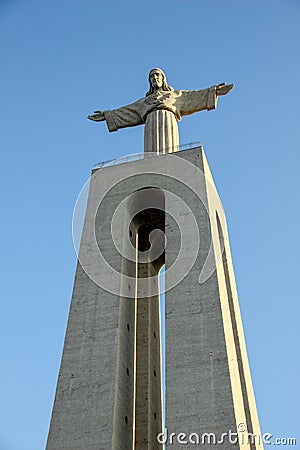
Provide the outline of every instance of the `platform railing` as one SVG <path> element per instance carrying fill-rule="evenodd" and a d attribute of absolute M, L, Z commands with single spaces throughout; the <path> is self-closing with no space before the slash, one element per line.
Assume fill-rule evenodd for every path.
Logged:
<path fill-rule="evenodd" d="M 108 167 L 126 163 L 134 161 L 147 159 L 158 156 L 162 156 L 163 154 L 159 154 L 148 152 L 141 152 L 114 159 L 108 160 L 94 164 L 94 169 Z M 199 142 L 192 142 L 190 143 L 182 144 L 176 147 L 175 151 L 173 147 L 171 152 L 163 153 L 166 154 L 175 153 L 179 151 L 183 151 L 188 150 L 192 148 L 201 147 L 202 149 L 202 144 Z"/>

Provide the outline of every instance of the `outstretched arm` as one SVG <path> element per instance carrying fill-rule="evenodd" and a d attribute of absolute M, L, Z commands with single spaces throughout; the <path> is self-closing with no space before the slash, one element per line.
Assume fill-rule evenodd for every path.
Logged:
<path fill-rule="evenodd" d="M 200 90 L 183 91 L 179 91 L 180 95 L 176 101 L 176 105 L 181 115 L 187 115 L 192 114 L 199 111 L 206 110 L 211 110 L 216 108 L 217 104 L 218 97 L 222 95 L 226 95 L 234 86 L 233 84 L 226 85 L 226 83 L 222 83 L 206 89 Z"/>
<path fill-rule="evenodd" d="M 106 121 L 108 128 L 110 132 L 116 131 L 120 128 L 135 126 L 144 123 L 141 116 L 141 101 L 136 101 L 138 102 L 116 109 L 112 110 L 100 111 L 102 110 L 95 111 L 93 115 L 89 115 L 88 118 L 89 119 L 97 122 Z"/>

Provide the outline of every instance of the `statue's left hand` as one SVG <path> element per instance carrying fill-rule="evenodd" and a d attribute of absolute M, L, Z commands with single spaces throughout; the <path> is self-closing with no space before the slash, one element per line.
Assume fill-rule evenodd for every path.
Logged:
<path fill-rule="evenodd" d="M 232 84 L 226 85 L 226 83 L 222 83 L 216 86 L 216 95 L 218 96 L 225 95 L 229 92 L 234 88 L 234 84 Z"/>

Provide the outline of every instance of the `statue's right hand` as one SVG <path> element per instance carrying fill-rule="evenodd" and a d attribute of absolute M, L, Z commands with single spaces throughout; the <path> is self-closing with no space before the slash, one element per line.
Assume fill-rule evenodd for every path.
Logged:
<path fill-rule="evenodd" d="M 225 85 L 227 84 L 225 83 L 221 83 L 216 86 L 216 95 L 219 96 L 225 95 L 231 91 L 234 87 L 234 84 Z"/>
<path fill-rule="evenodd" d="M 94 121 L 104 121 L 105 119 L 105 117 L 103 111 L 99 110 L 96 111 L 95 110 L 93 115 L 89 115 L 87 118 Z"/>

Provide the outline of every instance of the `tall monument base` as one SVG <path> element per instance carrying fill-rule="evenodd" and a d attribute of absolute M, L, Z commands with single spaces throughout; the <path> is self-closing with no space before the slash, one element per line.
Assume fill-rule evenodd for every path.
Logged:
<path fill-rule="evenodd" d="M 225 217 L 202 147 L 96 169 L 92 173 L 87 208 L 61 365 L 46 450 L 163 450 L 163 441 L 173 449 L 189 448 L 199 440 L 199 448 L 215 448 L 215 441 L 225 440 L 221 448 L 263 449 L 259 439 L 260 433 L 246 350 L 231 258 Z M 163 421 L 162 350 L 161 321 L 165 321 L 166 370 L 165 403 L 166 417 Z M 165 317 L 160 316 L 159 272 L 165 264 Z M 236 443 L 228 439 L 230 434 L 237 437 Z M 247 439 L 248 434 L 258 435 L 256 439 Z M 211 435 L 203 438 L 203 432 Z"/>

